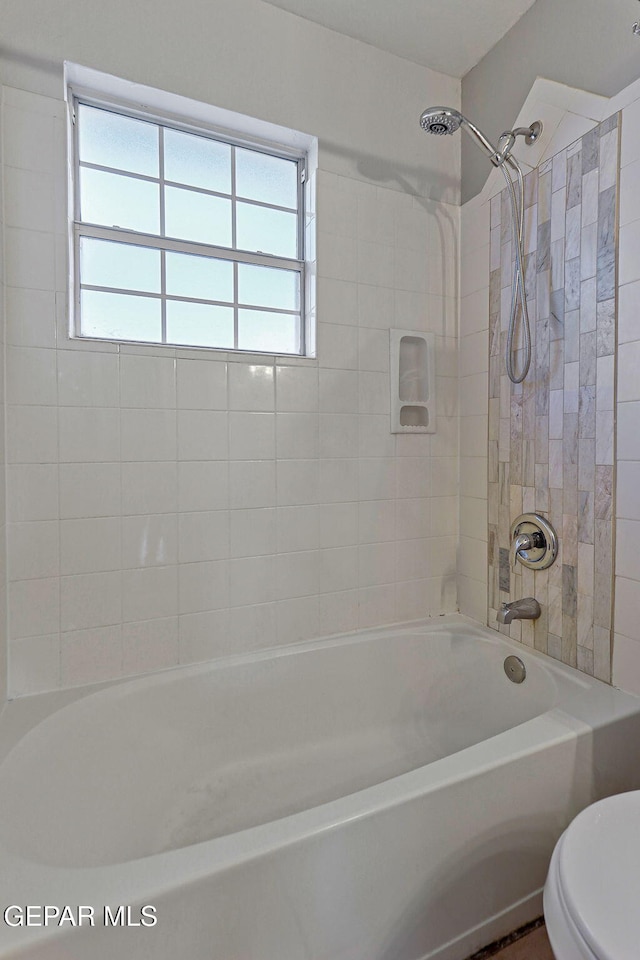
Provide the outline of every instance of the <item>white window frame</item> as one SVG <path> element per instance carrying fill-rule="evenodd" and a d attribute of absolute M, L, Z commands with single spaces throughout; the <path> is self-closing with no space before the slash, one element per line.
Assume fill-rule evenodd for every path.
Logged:
<path fill-rule="evenodd" d="M 305 251 L 314 245 L 309 236 L 316 219 L 308 214 L 312 192 L 310 173 L 317 163 L 317 140 L 303 134 L 151 88 L 141 87 L 67 62 L 67 100 L 69 108 L 69 191 L 70 312 L 69 335 L 72 339 L 118 344 L 142 344 L 163 349 L 182 349 L 297 358 L 313 357 L 315 353 L 314 307 L 309 276 L 314 266 Z M 80 191 L 77 107 L 79 103 L 157 124 L 161 132 L 168 127 L 228 144 L 232 147 L 242 147 L 296 162 L 298 169 L 297 258 L 288 258 L 148 234 L 126 229 L 83 222 L 80 218 Z M 166 303 L 171 300 L 201 303 L 217 303 L 188 297 L 167 297 L 163 269 L 161 294 L 144 294 L 135 290 L 98 288 L 107 292 L 149 296 L 162 302 L 162 341 L 146 341 L 88 337 L 80 333 L 80 241 L 82 237 L 113 241 L 167 251 L 206 256 L 234 262 L 234 348 L 166 342 Z M 294 353 L 238 348 L 238 310 L 249 306 L 264 312 L 297 315 L 295 311 L 239 304 L 237 279 L 238 263 L 289 269 L 300 277 L 300 350 Z M 135 178 L 164 184 L 161 142 L 159 178 L 131 175 Z M 233 243 L 235 243 L 235 178 L 232 174 Z M 120 95 L 122 87 L 135 89 L 137 103 Z M 126 171 L 96 166 L 100 170 L 126 175 Z M 161 234 L 164 227 L 163 192 L 161 188 Z M 248 201 L 272 209 L 284 209 L 272 204 Z M 217 196 L 216 192 L 197 189 L 203 194 Z M 142 104 L 138 98 L 141 93 L 146 95 Z M 176 114 L 176 106 L 184 110 Z M 285 134 L 276 141 L 276 134 Z"/>

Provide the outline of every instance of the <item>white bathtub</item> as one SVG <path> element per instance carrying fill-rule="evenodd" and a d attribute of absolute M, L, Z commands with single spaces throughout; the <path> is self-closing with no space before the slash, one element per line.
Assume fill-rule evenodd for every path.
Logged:
<path fill-rule="evenodd" d="M 39 960 L 175 960 L 458 960 L 541 913 L 541 893 L 553 845 L 571 818 L 585 805 L 608 793 L 640 788 L 640 702 L 454 616 L 181 669 L 96 689 L 15 702 L 5 711 L 0 772 L 0 905 L 92 906 L 96 926 L 0 926 L 0 957 L 30 957 Z M 103 927 L 103 906 L 131 905 L 133 921 L 144 904 L 156 907 L 156 927 Z M 521 686 L 508 681 L 501 664 L 511 652 L 522 656 L 529 674 Z"/>

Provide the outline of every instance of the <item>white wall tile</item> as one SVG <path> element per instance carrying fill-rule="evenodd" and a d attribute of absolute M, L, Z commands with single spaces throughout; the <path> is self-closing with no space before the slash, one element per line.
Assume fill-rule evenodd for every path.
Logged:
<path fill-rule="evenodd" d="M 178 410 L 177 415 L 177 455 L 180 460 L 225 460 L 228 456 L 228 413 L 205 410 Z M 160 411 L 141 412 L 141 421 L 144 422 L 144 413 L 158 414 L 158 428 L 166 432 L 164 437 L 159 437 L 156 445 L 160 453 L 169 455 L 154 457 L 142 457 L 138 459 L 172 459 L 171 453 L 174 449 L 176 427 L 173 418 L 176 414 Z M 153 445 L 147 444 L 147 449 L 153 449 Z"/>
<path fill-rule="evenodd" d="M 181 616 L 179 620 L 179 657 L 182 664 L 200 662 L 233 652 L 230 642 L 230 612 L 225 610 L 210 611 Z"/>
<path fill-rule="evenodd" d="M 613 664 L 612 681 L 615 686 L 631 694 L 640 695 L 640 644 L 636 641 L 628 638 L 621 634 L 615 633 L 613 644 Z"/>
<path fill-rule="evenodd" d="M 267 461 L 248 461 L 230 462 L 229 467 L 229 504 L 232 509 L 241 508 L 245 509 L 275 506 L 276 502 L 276 463 L 272 460 Z M 279 469 L 286 464 L 278 464 Z"/>
<path fill-rule="evenodd" d="M 230 412 L 228 416 L 229 424 L 229 456 L 231 460 L 262 460 L 275 458 L 275 415 L 271 413 L 258 413 Z"/>
<path fill-rule="evenodd" d="M 56 291 L 55 261 L 55 249 L 52 242 L 52 234 L 24 229 L 5 227 L 5 275 L 7 285 L 36 290 Z"/>
<path fill-rule="evenodd" d="M 277 474 L 277 506 L 291 506 L 317 503 L 319 498 L 319 473 L 317 460 L 289 460 L 287 461 L 278 461 L 276 466 Z"/>
<path fill-rule="evenodd" d="M 10 686 L 8 692 L 10 697 L 17 697 L 57 689 L 60 685 L 60 642 L 58 633 L 52 635 L 22 638 L 11 640 L 9 647 L 10 671 Z"/>
<path fill-rule="evenodd" d="M 14 522 L 23 521 L 54 520 L 58 518 L 58 467 L 53 464 L 18 464 L 7 466 L 7 519 Z"/>
<path fill-rule="evenodd" d="M 277 522 L 277 532 L 276 539 L 278 552 L 291 552 L 299 550 L 311 550 L 320 546 L 320 509 L 316 504 L 312 505 L 288 506 L 278 507 L 276 512 Z"/>
<path fill-rule="evenodd" d="M 97 352 L 66 350 L 58 350 L 57 355 L 58 393 L 58 403 L 62 406 L 87 406 L 114 407 L 119 405 L 119 387 L 118 380 L 119 358 L 115 355 Z M 146 358 L 125 358 L 129 359 L 148 359 Z"/>
<path fill-rule="evenodd" d="M 314 366 L 277 366 L 276 371 L 276 409 L 280 412 L 318 412 L 318 368 Z"/>
<path fill-rule="evenodd" d="M 178 612 L 178 579 L 176 566 L 165 566 L 126 570 L 122 571 L 122 621 L 137 621 L 161 617 L 175 616 Z"/>
<path fill-rule="evenodd" d="M 240 362 L 228 364 L 229 404 L 229 410 L 264 411 L 273 411 L 275 399 L 274 384 L 274 367 L 265 365 L 254 365 Z"/>
<path fill-rule="evenodd" d="M 117 409 L 93 407 L 60 407 L 58 412 L 59 420 L 59 454 L 60 462 L 112 462 L 120 459 L 120 414 Z M 127 430 L 127 435 L 130 440 L 132 448 L 139 449 L 139 445 L 144 445 L 144 437 L 137 436 L 138 444 L 133 444 L 131 425 Z M 132 459 L 153 459 L 141 457 L 132 457 Z"/>
<path fill-rule="evenodd" d="M 62 577 L 59 582 L 60 598 L 60 628 L 63 632 L 119 624 L 122 618 L 122 592 L 121 571 L 115 572 L 95 573 Z M 140 616 L 131 619 L 142 619 Z"/>
<path fill-rule="evenodd" d="M 7 402 L 11 404 L 32 404 L 55 405 L 57 396 L 56 377 L 56 354 L 53 350 L 28 347 L 7 347 L 6 352 L 7 374 L 6 384 L 7 390 Z"/>
<path fill-rule="evenodd" d="M 177 511 L 178 495 L 178 483 L 177 464 L 173 462 L 122 462 L 122 515 L 170 513 Z"/>
<path fill-rule="evenodd" d="M 229 555 L 229 511 L 211 511 L 211 512 L 183 513 L 179 514 L 178 531 L 178 558 L 180 563 L 226 559 Z"/>
<path fill-rule="evenodd" d="M 8 287 L 5 291 L 6 321 L 6 342 L 11 345 L 29 347 L 54 348 L 56 343 L 56 323 L 55 294 L 51 291 L 34 290 Z"/>
<path fill-rule="evenodd" d="M 205 360 L 195 360 L 177 359 L 177 403 L 180 408 L 205 410 L 210 409 L 227 409 L 227 364 L 221 361 Z"/>
<path fill-rule="evenodd" d="M 179 565 L 178 572 L 178 610 L 181 615 L 205 611 L 222 609 L 227 607 L 229 603 L 229 578 L 230 570 L 228 561 L 204 561 L 206 562 L 184 563 Z"/>
<path fill-rule="evenodd" d="M 191 512 L 227 509 L 229 501 L 228 463 L 224 461 L 204 461 L 181 461 L 177 464 L 178 474 L 178 485 L 177 508 L 181 512 Z"/>
<path fill-rule="evenodd" d="M 623 285 L 640 279 L 640 220 L 636 220 L 620 227 L 619 234 L 619 261 L 618 270 L 619 284 Z"/>
<path fill-rule="evenodd" d="M 54 407 L 26 406 L 16 406 L 8 405 L 7 410 L 7 462 L 12 463 L 55 463 L 58 459 L 58 410 Z"/>
<path fill-rule="evenodd" d="M 257 604 L 274 601 L 276 596 L 276 570 L 273 556 L 264 556 L 229 560 L 229 606 L 233 607 Z"/>
<path fill-rule="evenodd" d="M 122 564 L 121 541 L 121 522 L 119 518 L 101 518 L 99 519 L 69 519 L 60 521 L 60 574 L 65 575 L 90 573 L 120 569 Z"/>
<path fill-rule="evenodd" d="M 57 521 L 32 521 L 28 522 L 11 523 L 7 524 L 8 575 L 9 581 L 54 577 L 59 575 L 59 538 Z"/>
<path fill-rule="evenodd" d="M 122 624 L 122 671 L 125 676 L 143 673 L 153 670 L 167 669 L 179 663 L 178 618 L 156 619 L 134 623 Z"/>
<path fill-rule="evenodd" d="M 146 356 L 124 355 L 120 358 L 120 403 L 122 407 L 159 408 L 174 408 L 176 404 L 176 362 L 174 358 L 165 358 Z"/>
<path fill-rule="evenodd" d="M 160 514 L 156 515 L 123 517 L 121 522 L 122 538 L 122 558 L 121 563 L 122 569 L 172 565 L 178 562 L 178 549 L 177 516 L 173 514 Z"/>
<path fill-rule="evenodd" d="M 640 402 L 618 403 L 617 412 L 617 452 L 619 460 L 640 460 L 640 432 L 637 427 L 640 420 Z"/>
<path fill-rule="evenodd" d="M 60 658 L 61 680 L 63 686 L 73 686 L 115 678 L 122 674 L 123 661 L 122 646 L 122 629 L 119 625 L 83 631 L 63 633 L 60 642 Z"/>
<path fill-rule="evenodd" d="M 9 584 L 8 592 L 9 610 L 9 629 L 11 638 L 20 638 L 57 633 L 59 628 L 60 606 L 60 581 L 54 577 L 45 579 L 16 581 Z"/>
<path fill-rule="evenodd" d="M 230 556 L 235 558 L 273 554 L 276 547 L 277 538 L 276 531 L 277 512 L 275 508 L 264 508 L 266 509 L 234 510 L 230 512 Z"/>

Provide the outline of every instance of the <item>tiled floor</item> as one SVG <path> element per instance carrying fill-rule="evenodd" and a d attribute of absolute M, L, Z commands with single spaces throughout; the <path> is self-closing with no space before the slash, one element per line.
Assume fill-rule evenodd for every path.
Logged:
<path fill-rule="evenodd" d="M 555 960 L 544 925 L 494 955 L 496 960 Z"/>

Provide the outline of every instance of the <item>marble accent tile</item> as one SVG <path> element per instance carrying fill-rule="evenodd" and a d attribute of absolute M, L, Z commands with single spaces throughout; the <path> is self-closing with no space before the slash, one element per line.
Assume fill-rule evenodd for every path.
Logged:
<path fill-rule="evenodd" d="M 615 185 L 617 180 L 619 142 L 618 131 L 615 129 L 607 133 L 600 136 L 599 164 L 600 180 L 600 190 L 603 191 Z"/>
<path fill-rule="evenodd" d="M 613 462 L 616 317 L 615 284 L 616 264 L 615 231 L 618 143 L 618 120 L 615 116 L 527 176 L 527 254 L 525 265 L 533 349 L 531 373 L 522 385 L 512 385 L 505 376 L 503 362 L 508 324 L 515 250 L 512 244 L 507 190 L 492 202 L 491 239 L 494 251 L 490 277 L 489 384 L 489 474 L 488 493 L 489 549 L 488 605 L 494 612 L 511 589 L 511 596 L 537 595 L 544 611 L 536 624 L 514 624 L 501 632 L 597 676 L 609 680 L 614 470 Z M 561 534 L 559 561 L 547 571 L 517 570 L 512 578 L 507 566 L 510 522 L 516 514 L 533 510 L 545 511 Z"/>
<path fill-rule="evenodd" d="M 598 206 L 599 180 L 597 168 L 583 176 L 582 185 L 582 223 L 583 227 L 598 221 Z"/>
<path fill-rule="evenodd" d="M 595 487 L 595 439 L 579 439 L 578 444 L 579 450 L 578 471 L 577 482 L 579 491 L 594 491 Z M 593 542 L 593 538 L 591 540 L 587 542 Z"/>
<path fill-rule="evenodd" d="M 552 175 L 552 187 L 553 193 L 565 188 L 566 184 L 567 164 L 566 149 L 555 154 L 553 158 Z"/>
<path fill-rule="evenodd" d="M 598 168 L 599 158 L 600 138 L 598 126 L 587 133 L 582 139 L 582 174 L 584 175 Z"/>
<path fill-rule="evenodd" d="M 568 260 L 581 256 L 581 234 L 582 230 L 581 223 L 581 209 L 579 204 L 568 211 L 567 209 L 565 235 L 565 259 Z"/>
<path fill-rule="evenodd" d="M 601 123 L 598 128 L 601 137 L 605 136 L 606 134 L 620 126 L 620 113 L 615 113 Z"/>
<path fill-rule="evenodd" d="M 578 521 L 577 532 L 578 542 L 587 543 L 592 543 L 594 536 L 594 493 L 587 491 L 578 491 Z"/>
<path fill-rule="evenodd" d="M 499 226 L 490 230 L 490 269 L 493 270 L 499 269 L 501 260 L 501 232 Z"/>
<path fill-rule="evenodd" d="M 599 193 L 598 210 L 598 238 L 597 261 L 597 298 L 599 302 L 612 299 L 615 295 L 616 272 L 615 268 L 616 252 L 616 186 L 614 185 Z"/>
<path fill-rule="evenodd" d="M 595 469 L 595 514 L 596 520 L 611 520 L 613 515 L 612 510 L 613 486 L 613 466 L 609 465 L 598 465 Z"/>
<path fill-rule="evenodd" d="M 581 334 L 596 330 L 596 306 L 597 302 L 596 295 L 596 281 L 594 277 L 581 284 L 580 319 L 580 324 Z"/>
<path fill-rule="evenodd" d="M 612 540 L 613 534 L 612 521 L 606 521 L 596 520 L 595 525 L 595 536 L 594 603 L 594 625 L 606 628 L 611 628 L 612 602 L 612 596 L 613 584 L 612 579 L 613 565 Z"/>
<path fill-rule="evenodd" d="M 614 354 L 615 350 L 616 306 L 616 300 L 612 299 L 600 301 L 597 305 L 597 356 L 601 357 Z"/>
<path fill-rule="evenodd" d="M 509 593 L 510 589 L 510 581 L 511 575 L 509 557 L 509 549 L 500 547 L 499 552 L 499 588 L 501 592 Z"/>
<path fill-rule="evenodd" d="M 571 210 L 581 203 L 582 195 L 582 153 L 578 152 L 569 157 L 567 163 L 567 211 Z"/>
<path fill-rule="evenodd" d="M 580 305 L 581 281 L 580 258 L 575 258 L 565 262 L 565 311 L 569 311 L 578 309 Z"/>
<path fill-rule="evenodd" d="M 611 629 L 594 625 L 594 657 L 593 674 L 596 678 L 608 683 L 611 682 Z"/>
<path fill-rule="evenodd" d="M 584 281 L 596 276 L 597 268 L 598 228 L 598 223 L 592 223 L 582 228 L 581 232 L 580 253 L 581 260 L 580 262 L 581 280 Z"/>
<path fill-rule="evenodd" d="M 593 650 L 585 647 L 578 643 L 577 648 L 577 669 L 586 674 L 593 676 L 594 662 L 594 657 Z"/>
<path fill-rule="evenodd" d="M 562 654 L 562 662 L 573 667 L 577 667 L 577 623 L 575 618 L 563 614 Z"/>
<path fill-rule="evenodd" d="M 596 464 L 601 465 L 613 465 L 614 424 L 612 412 L 608 411 L 596 411 Z"/>
<path fill-rule="evenodd" d="M 561 239 L 550 242 L 551 260 L 551 286 L 550 288 L 552 292 L 563 288 L 564 284 L 564 241 Z"/>
<path fill-rule="evenodd" d="M 594 385 L 579 387 L 579 434 L 580 438 L 595 438 L 596 426 L 596 391 Z"/>
<path fill-rule="evenodd" d="M 580 335 L 580 350 L 579 354 L 580 374 L 579 382 L 581 387 L 589 385 L 595 385 L 597 368 L 596 359 L 596 331 L 591 331 Z"/>
<path fill-rule="evenodd" d="M 566 363 L 573 362 L 578 362 L 580 359 L 580 318 L 578 309 L 574 309 L 565 313 L 564 328 L 564 341 L 565 347 L 564 358 Z"/>
<path fill-rule="evenodd" d="M 553 193 L 551 215 L 551 227 L 550 238 L 552 243 L 559 240 L 563 240 L 565 236 L 566 218 L 566 189 L 562 188 Z"/>
<path fill-rule="evenodd" d="M 524 177 L 524 198 L 525 208 L 528 208 L 537 203 L 538 197 L 538 177 L 536 171 L 532 171 Z"/>
<path fill-rule="evenodd" d="M 552 190 L 552 176 L 548 173 L 543 175 L 540 169 L 538 192 L 538 218 L 539 224 L 543 224 L 550 220 L 551 216 Z"/>

